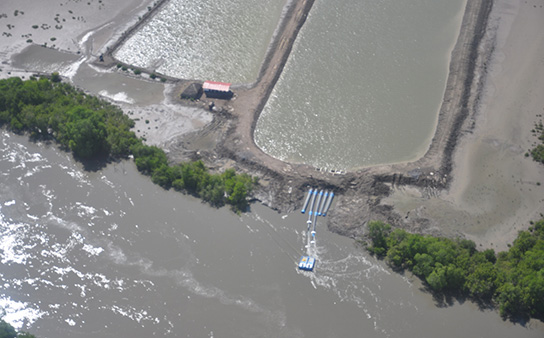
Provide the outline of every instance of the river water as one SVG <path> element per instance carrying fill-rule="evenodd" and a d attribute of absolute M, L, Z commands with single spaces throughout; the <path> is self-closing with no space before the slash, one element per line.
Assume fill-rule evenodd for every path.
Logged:
<path fill-rule="evenodd" d="M 250 213 L 238 216 L 226 209 L 213 209 L 193 198 L 159 188 L 137 172 L 132 162 L 113 163 L 98 171 L 87 172 L 67 154 L 50 145 L 30 142 L 26 138 L 2 131 L 0 135 L 0 258 L 1 264 L 0 305 L 6 309 L 6 320 L 41 337 L 294 337 L 438 337 L 480 336 L 507 337 L 542 337 L 542 324 L 530 323 L 527 328 L 502 321 L 496 312 L 479 309 L 470 303 L 439 307 L 416 280 L 394 273 L 353 245 L 352 240 L 324 231 L 325 220 L 319 218 L 317 229 L 317 267 L 314 273 L 297 271 L 297 260 L 306 251 L 304 233 L 306 216 L 299 213 L 279 214 L 259 205 L 252 205 Z"/>
<path fill-rule="evenodd" d="M 299 35 L 282 75 L 262 113 L 256 127 L 255 138 L 259 147 L 272 156 L 286 161 L 309 164 L 319 168 L 336 169 L 350 169 L 377 164 L 402 162 L 412 160 L 424 154 L 428 147 L 434 131 L 446 81 L 450 56 L 459 31 L 465 0 L 374 1 L 364 0 L 331 1 L 317 0 Z"/>
<path fill-rule="evenodd" d="M 182 0 L 171 0 L 147 24 L 142 27 L 115 53 L 115 57 L 126 63 L 155 70 L 166 75 L 186 79 L 211 80 L 238 83 L 250 83 L 256 80 L 262 62 L 286 0 L 223 0 L 219 1 L 209 0 L 192 1 Z"/>

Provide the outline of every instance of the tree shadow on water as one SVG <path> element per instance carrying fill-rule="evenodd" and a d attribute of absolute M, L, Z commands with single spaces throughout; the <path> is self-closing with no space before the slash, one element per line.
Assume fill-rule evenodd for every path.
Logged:
<path fill-rule="evenodd" d="M 28 136 L 29 141 L 35 144 L 41 143 L 49 147 L 54 147 L 66 153 L 71 155 L 75 161 L 82 164 L 84 170 L 88 172 L 96 172 L 105 168 L 108 164 L 122 160 L 113 158 L 108 154 L 104 153 L 99 154 L 90 158 L 85 158 L 79 157 L 72 152 L 69 148 L 60 144 L 57 140 L 52 137 L 39 134 L 30 133 Z M 23 136 L 26 134 L 24 132 L 20 132 L 15 134 Z"/>
<path fill-rule="evenodd" d="M 106 156 L 101 155 L 90 159 L 84 159 L 78 158 L 74 155 L 74 159 L 82 164 L 84 170 L 88 172 L 97 172 L 103 169 L 108 165 L 111 163 L 117 162 L 120 160 L 110 158 Z"/>
<path fill-rule="evenodd" d="M 458 291 L 438 291 L 434 290 L 422 280 L 423 285 L 418 289 L 423 292 L 431 294 L 436 307 L 443 308 L 454 306 L 456 303 L 460 305 L 470 302 L 476 305 L 480 311 L 494 311 L 498 309 L 497 305 L 493 301 L 492 299 L 488 298 L 471 297 L 468 295 Z"/>
<path fill-rule="evenodd" d="M 436 307 L 441 308 L 446 308 L 451 307 L 457 304 L 462 305 L 469 302 L 477 306 L 479 311 L 484 312 L 492 311 L 499 315 L 499 306 L 491 297 L 472 297 L 459 291 L 437 291 L 432 289 L 422 280 L 422 286 L 418 289 L 423 292 L 431 294 Z M 531 320 L 532 319 L 544 322 L 544 318 L 532 317 L 526 313 L 514 315 L 501 315 L 501 318 L 505 321 L 507 320 L 513 324 L 519 325 L 526 328 Z"/>

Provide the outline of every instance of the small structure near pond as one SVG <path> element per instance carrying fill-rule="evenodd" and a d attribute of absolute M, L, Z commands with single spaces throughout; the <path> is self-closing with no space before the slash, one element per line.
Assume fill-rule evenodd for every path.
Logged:
<path fill-rule="evenodd" d="M 202 96 L 203 90 L 203 86 L 199 83 L 191 83 L 181 94 L 181 99 L 194 100 L 198 100 Z"/>
<path fill-rule="evenodd" d="M 202 87 L 207 98 L 213 98 L 225 99 L 230 100 L 233 96 L 233 92 L 229 90 L 231 83 L 227 83 L 210 81 L 205 81 Z"/>

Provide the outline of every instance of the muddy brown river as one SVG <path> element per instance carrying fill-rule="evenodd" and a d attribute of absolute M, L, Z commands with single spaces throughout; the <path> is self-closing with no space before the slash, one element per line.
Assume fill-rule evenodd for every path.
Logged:
<path fill-rule="evenodd" d="M 543 325 L 532 322 L 524 326 L 502 321 L 496 312 L 480 309 L 468 301 L 439 307 L 416 279 L 392 272 L 386 266 L 355 247 L 352 240 L 325 231 L 326 218 L 319 217 L 317 227 L 317 267 L 314 273 L 297 270 L 297 261 L 305 251 L 306 216 L 297 211 L 290 214 L 279 214 L 258 204 L 252 204 L 251 212 L 238 216 L 225 208 L 214 209 L 191 197 L 159 188 L 138 173 L 132 162 L 113 163 L 95 172 L 87 172 L 67 154 L 50 145 L 30 143 L 26 138 L 2 131 L 0 138 L 0 254 L 1 266 L 0 303 L 6 310 L 6 320 L 41 337 L 355 337 L 542 337 Z"/>

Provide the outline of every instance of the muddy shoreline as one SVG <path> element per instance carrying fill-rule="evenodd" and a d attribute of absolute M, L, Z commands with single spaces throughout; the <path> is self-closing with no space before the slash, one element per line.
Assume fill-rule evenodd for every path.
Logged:
<path fill-rule="evenodd" d="M 452 175 L 453 155 L 460 137 L 471 130 L 480 98 L 485 75 L 486 62 L 493 50 L 493 42 L 485 39 L 487 23 L 494 1 L 479 0 L 467 2 L 459 35 L 451 56 L 448 78 L 434 137 L 426 154 L 417 161 L 407 163 L 369 167 L 341 174 L 319 171 L 308 165 L 286 163 L 271 157 L 260 150 L 254 142 L 253 135 L 258 118 L 284 68 L 296 38 L 314 4 L 314 0 L 289 1 L 269 47 L 257 79 L 253 84 L 235 87 L 235 99 L 231 101 L 204 99 L 196 105 L 207 107 L 212 101 L 216 108 L 213 122 L 200 131 L 185 135 L 168 147 L 167 151 L 172 162 L 201 159 L 213 170 L 223 170 L 229 167 L 260 177 L 261 186 L 254 192 L 254 199 L 278 211 L 288 212 L 300 207 L 304 194 L 309 186 L 333 190 L 337 195 L 335 206 L 331 211 L 328 226 L 330 230 L 346 236 L 357 237 L 363 234 L 366 221 L 373 219 L 379 219 L 413 231 L 440 234 L 439 228 L 429 226 L 429 219 L 411 219 L 407 221 L 394 211 L 392 206 L 381 204 L 382 198 L 388 196 L 392 188 L 403 186 L 411 186 L 420 190 L 423 195 L 430 196 L 450 186 Z M 119 62 L 112 56 L 118 46 L 152 16 L 166 1 L 160 1 L 138 24 L 127 32 L 106 52 L 103 63 L 96 59 L 95 66 L 110 67 Z M 172 92 L 171 100 L 184 104 L 176 97 L 190 81 L 164 77 L 177 86 Z"/>

